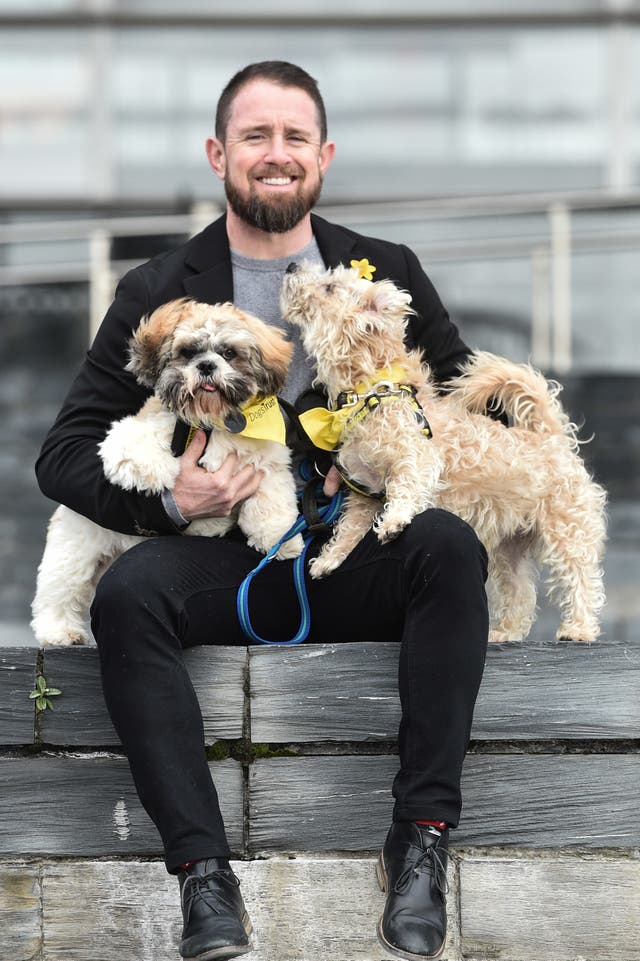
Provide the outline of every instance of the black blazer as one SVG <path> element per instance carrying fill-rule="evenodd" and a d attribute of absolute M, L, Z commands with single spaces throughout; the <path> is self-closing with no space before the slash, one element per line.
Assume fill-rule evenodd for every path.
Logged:
<path fill-rule="evenodd" d="M 215 303 L 233 300 L 232 272 L 224 215 L 182 246 L 128 272 L 118 286 L 115 297 L 54 424 L 46 438 L 35 469 L 42 493 L 109 529 L 125 533 L 177 533 L 158 496 L 124 491 L 105 480 L 96 448 L 113 422 L 138 411 L 151 392 L 137 384 L 133 375 L 123 370 L 128 359 L 127 342 L 142 317 L 167 301 L 187 295 L 202 302 Z M 388 278 L 410 292 L 417 315 L 410 320 L 407 338 L 410 345 L 421 347 L 439 382 L 451 377 L 470 354 L 414 254 L 404 246 L 366 237 L 312 215 L 313 232 L 326 265 L 331 266 L 365 258 L 376 267 L 375 279 Z"/>

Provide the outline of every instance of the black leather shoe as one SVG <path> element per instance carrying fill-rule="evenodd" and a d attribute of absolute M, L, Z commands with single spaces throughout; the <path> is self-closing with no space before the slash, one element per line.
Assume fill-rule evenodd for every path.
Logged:
<path fill-rule="evenodd" d="M 192 961 L 222 961 L 236 957 L 251 950 L 249 938 L 252 928 L 239 888 L 239 881 L 225 858 L 210 858 L 196 863 L 178 874 L 184 923 L 179 951 L 181 956 Z"/>
<path fill-rule="evenodd" d="M 447 923 L 446 912 L 448 840 L 448 830 L 439 835 L 411 822 L 393 822 L 377 864 L 378 883 L 387 896 L 385 908 L 377 927 L 378 939 L 387 952 L 396 957 L 417 961 L 439 958 L 444 950 Z"/>

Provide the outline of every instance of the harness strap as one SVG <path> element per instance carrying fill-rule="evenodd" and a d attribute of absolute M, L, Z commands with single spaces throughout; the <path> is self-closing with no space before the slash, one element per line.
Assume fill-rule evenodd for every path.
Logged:
<path fill-rule="evenodd" d="M 337 457 L 334 457 L 334 465 L 345 485 L 352 491 L 358 494 L 382 501 L 385 501 L 385 491 L 374 491 L 369 488 L 357 483 L 342 470 L 338 461 Z"/>
<path fill-rule="evenodd" d="M 305 485 L 302 492 L 301 501 L 301 508 L 302 514 L 306 522 L 308 531 L 315 535 L 320 534 L 326 536 L 331 532 L 331 526 L 323 520 L 319 509 L 316 495 L 317 483 L 317 479 L 311 479 Z"/>
<path fill-rule="evenodd" d="M 240 585 L 237 596 L 237 614 L 242 629 L 246 636 L 255 642 L 277 646 L 295 645 L 303 642 L 308 636 L 311 624 L 310 610 L 304 577 L 305 561 L 308 548 L 315 535 L 310 529 L 304 515 L 300 515 L 292 526 L 269 551 L 256 567 L 245 578 Z M 249 614 L 248 592 L 252 579 L 272 561 L 280 547 L 289 539 L 306 530 L 303 552 L 293 561 L 293 571 L 294 585 L 298 599 L 301 615 L 299 627 L 294 636 L 286 641 L 272 641 L 261 637 L 253 629 Z M 323 524 L 329 525 L 335 520 L 340 512 L 344 496 L 339 490 L 327 505 L 318 509 L 318 513 Z"/>
<path fill-rule="evenodd" d="M 177 419 L 175 425 L 174 431 L 171 443 L 171 452 L 174 457 L 180 457 L 186 449 L 192 437 L 193 430 L 191 426 L 185 422 Z"/>

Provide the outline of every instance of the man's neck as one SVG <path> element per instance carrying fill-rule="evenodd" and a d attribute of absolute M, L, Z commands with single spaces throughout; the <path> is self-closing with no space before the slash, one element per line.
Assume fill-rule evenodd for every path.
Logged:
<path fill-rule="evenodd" d="M 285 233 L 268 233 L 252 226 L 240 219 L 232 210 L 228 208 L 226 226 L 230 247 L 242 255 L 258 259 L 275 259 L 298 253 L 311 242 L 313 235 L 310 214 L 306 215 L 296 227 Z"/>

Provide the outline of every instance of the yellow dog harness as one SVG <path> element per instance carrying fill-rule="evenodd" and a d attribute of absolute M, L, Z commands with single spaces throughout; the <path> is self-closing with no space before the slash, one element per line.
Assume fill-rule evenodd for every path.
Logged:
<path fill-rule="evenodd" d="M 414 387 L 404 382 L 407 371 L 399 365 L 393 365 L 376 372 L 373 378 L 359 383 L 353 389 L 342 392 L 336 399 L 335 409 L 330 410 L 322 407 L 313 408 L 300 414 L 299 419 L 306 434 L 315 446 L 327 451 L 334 451 L 340 444 L 346 425 L 361 420 L 382 403 L 394 397 L 405 397 L 415 411 L 417 421 L 421 428 L 421 433 L 426 437 L 431 437 L 431 430 L 421 407 L 416 398 L 416 391 Z"/>

